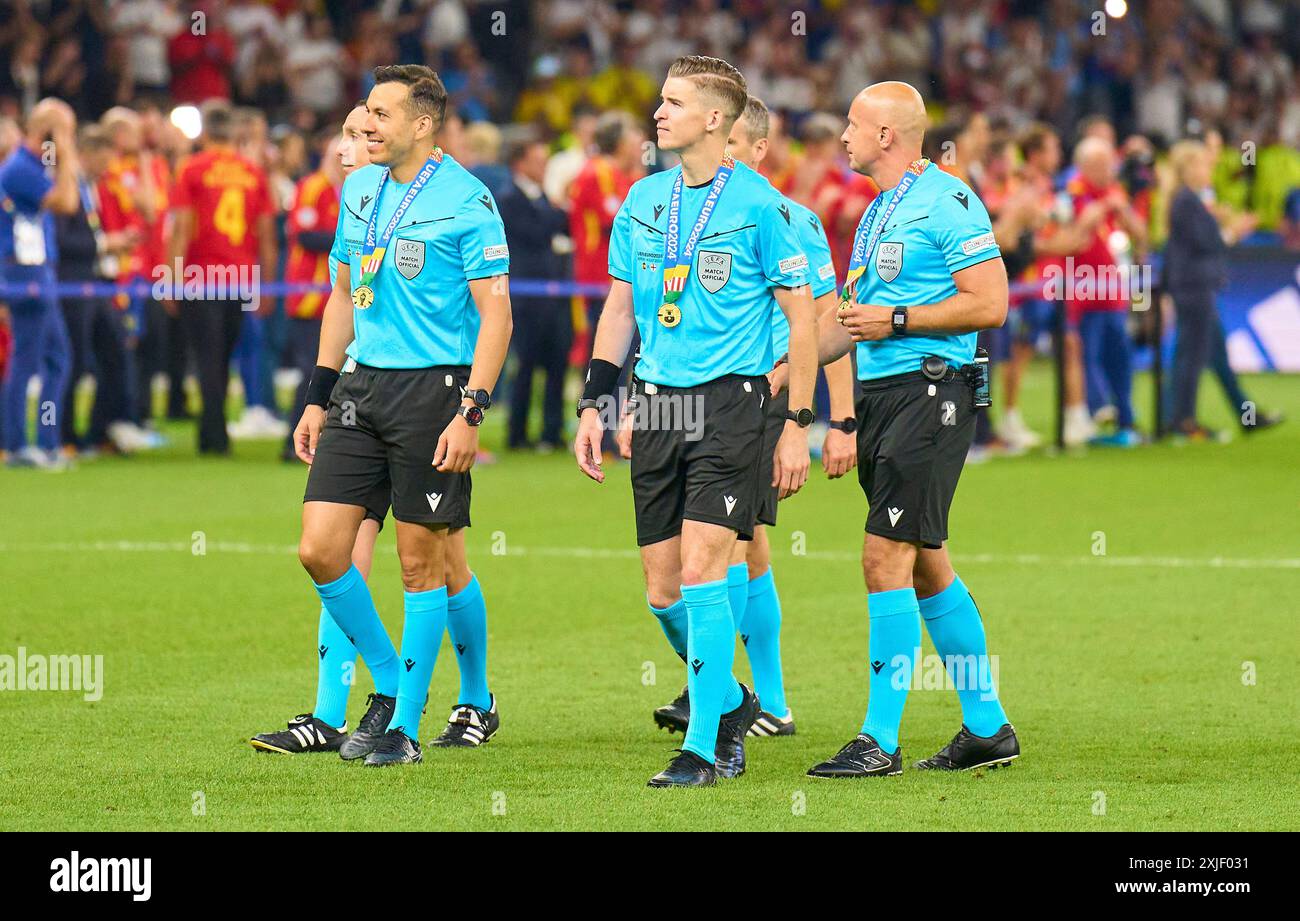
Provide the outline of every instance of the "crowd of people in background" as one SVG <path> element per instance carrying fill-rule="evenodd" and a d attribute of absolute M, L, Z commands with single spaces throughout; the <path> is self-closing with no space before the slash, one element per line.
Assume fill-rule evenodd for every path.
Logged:
<path fill-rule="evenodd" d="M 847 169 L 840 137 L 851 94 L 872 81 L 897 78 L 923 88 L 934 104 L 926 155 L 970 184 L 987 206 L 1014 285 L 1011 320 L 981 340 L 1001 366 L 996 423 L 982 413 L 976 458 L 1026 450 L 1042 442 L 1020 411 L 1028 361 L 1045 348 L 1062 302 L 1065 443 L 1132 446 L 1142 441 L 1132 396 L 1134 296 L 1129 290 L 1052 293 L 1043 286 L 1062 271 L 1124 269 L 1164 253 L 1162 289 L 1171 295 L 1178 342 L 1163 416 L 1166 427 L 1186 439 L 1218 438 L 1195 419 L 1196 389 L 1203 368 L 1212 368 L 1237 412 L 1248 399 L 1232 372 L 1213 294 L 1223 284 L 1225 247 L 1261 235 L 1300 248 L 1300 9 L 1274 0 L 1150 0 L 1117 19 L 1077 0 L 781 3 L 764 0 L 225 0 L 15 0 L 0 9 L 0 238 L 48 225 L 49 270 L 61 281 L 149 282 L 191 244 L 175 216 L 195 206 L 186 166 L 219 145 L 267 196 L 238 251 L 219 258 L 259 264 L 262 279 L 327 285 L 325 264 L 343 175 L 337 157 L 342 125 L 381 62 L 425 62 L 440 72 L 451 98 L 439 144 L 493 190 L 509 235 L 513 280 L 586 284 L 581 295 L 515 291 L 514 359 L 499 398 L 509 404 L 506 447 L 554 451 L 564 440 L 566 374 L 585 365 L 605 282 L 609 227 L 632 181 L 667 165 L 647 141 L 665 63 L 684 53 L 714 54 L 735 62 L 775 114 L 764 172 L 777 188 L 820 215 L 842 280 L 855 226 L 877 189 Z M 11 466 L 62 467 L 71 456 L 144 451 L 163 443 L 156 421 L 202 414 L 200 450 L 226 454 L 229 437 L 285 438 L 292 406 L 277 397 L 277 371 L 311 369 L 315 350 L 302 345 L 325 303 L 319 292 L 269 298 L 214 325 L 189 305 L 138 291 L 61 299 L 52 309 L 0 298 L 0 359 L 4 446 Z M 51 137 L 72 176 L 54 177 L 36 202 L 12 185 L 50 166 L 40 155 Z M 221 136 L 194 140 L 172 112 L 187 103 L 218 112 Z M 57 421 L 28 437 L 26 390 L 33 376 Z M 241 386 L 241 413 L 226 426 L 226 371 L 233 363 Z M 39 279 L 0 245 L 0 282 Z M 534 372 L 543 374 L 540 422 L 531 426 Z M 93 381 L 93 409 L 77 413 L 77 393 Z M 1242 424 L 1250 432 L 1279 420 L 1262 412 Z M 187 393 L 186 380 L 197 370 L 199 395 Z"/>

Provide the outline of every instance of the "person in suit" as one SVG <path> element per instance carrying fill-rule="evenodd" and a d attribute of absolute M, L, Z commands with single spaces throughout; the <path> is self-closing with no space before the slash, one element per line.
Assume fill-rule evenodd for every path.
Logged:
<path fill-rule="evenodd" d="M 529 448 L 528 423 L 534 371 L 541 369 L 545 375 L 542 427 L 536 448 L 549 451 L 561 446 L 563 435 L 563 383 L 573 332 L 568 298 L 557 296 L 524 296 L 515 312 L 514 346 L 516 365 L 509 392 L 508 446 L 512 449 Z M 506 161 L 512 180 L 502 188 L 498 203 L 512 257 L 512 274 L 519 278 L 561 281 L 568 278 L 568 216 L 547 198 L 542 187 L 548 159 L 548 146 L 535 134 L 522 134 L 506 144 Z"/>

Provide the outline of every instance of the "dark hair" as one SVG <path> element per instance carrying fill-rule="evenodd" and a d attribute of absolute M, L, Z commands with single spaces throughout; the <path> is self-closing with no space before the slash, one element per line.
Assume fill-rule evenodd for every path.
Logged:
<path fill-rule="evenodd" d="M 532 147 L 539 144 L 546 144 L 540 133 L 528 126 L 511 131 L 505 141 L 502 160 L 509 167 L 513 168 L 520 160 L 524 158 Z"/>
<path fill-rule="evenodd" d="M 204 102 L 200 108 L 202 132 L 205 137 L 212 141 L 225 142 L 232 140 L 234 124 L 234 113 L 231 107 L 227 102 L 215 99 Z"/>
<path fill-rule="evenodd" d="M 770 111 L 764 102 L 760 99 L 751 95 L 748 99 L 742 118 L 750 141 L 752 142 L 769 137 L 770 129 Z"/>
<path fill-rule="evenodd" d="M 748 99 L 747 85 L 744 77 L 733 65 L 719 58 L 700 55 L 688 55 L 676 59 L 669 68 L 667 76 L 690 79 L 697 87 L 723 104 L 722 111 L 733 121 L 742 114 Z"/>
<path fill-rule="evenodd" d="M 1040 122 L 1035 122 L 1025 128 L 1016 141 L 1022 158 L 1027 159 L 1044 148 L 1048 141 L 1049 136 L 1055 136 L 1054 130 L 1047 124 Z"/>
<path fill-rule="evenodd" d="M 409 94 L 405 104 L 408 112 L 415 117 L 427 115 L 432 119 L 434 133 L 440 128 L 444 119 L 447 101 L 447 92 L 438 74 L 428 66 L 409 64 L 376 66 L 373 73 L 375 85 L 393 82 L 402 83 L 408 87 Z"/>
<path fill-rule="evenodd" d="M 616 151 L 623 138 L 634 127 L 634 121 L 629 114 L 620 110 L 614 110 L 603 114 L 599 117 L 594 131 L 593 140 L 600 154 L 611 155 Z"/>

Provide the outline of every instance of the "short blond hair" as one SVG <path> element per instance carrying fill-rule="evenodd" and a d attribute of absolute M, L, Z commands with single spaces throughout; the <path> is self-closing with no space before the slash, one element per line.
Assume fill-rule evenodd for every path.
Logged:
<path fill-rule="evenodd" d="M 669 68 L 667 76 L 688 79 L 703 93 L 719 103 L 722 111 L 733 123 L 744 112 L 749 97 L 745 78 L 733 65 L 721 59 L 702 55 L 688 55 L 676 59 Z"/>
<path fill-rule="evenodd" d="M 1204 158 L 1208 153 L 1208 147 L 1203 141 L 1192 139 L 1185 139 L 1174 144 L 1170 149 L 1169 164 L 1178 182 L 1185 184 L 1188 171 L 1198 157 Z"/>

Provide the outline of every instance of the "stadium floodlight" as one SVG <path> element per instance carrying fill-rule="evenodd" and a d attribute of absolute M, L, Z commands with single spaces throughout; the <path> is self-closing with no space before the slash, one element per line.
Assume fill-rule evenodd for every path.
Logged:
<path fill-rule="evenodd" d="M 1126 0 L 1106 0 L 1104 7 L 1105 13 L 1112 18 L 1121 18 L 1125 16 L 1128 10 L 1128 5 Z"/>
<path fill-rule="evenodd" d="M 188 140 L 193 140 L 199 137 L 202 127 L 202 118 L 198 108 L 191 105 L 183 105 L 173 109 L 170 115 L 170 120 L 184 135 Z"/>

